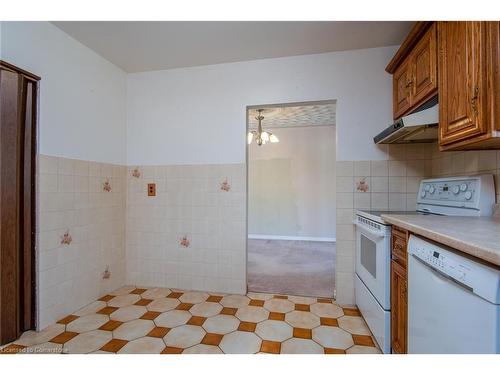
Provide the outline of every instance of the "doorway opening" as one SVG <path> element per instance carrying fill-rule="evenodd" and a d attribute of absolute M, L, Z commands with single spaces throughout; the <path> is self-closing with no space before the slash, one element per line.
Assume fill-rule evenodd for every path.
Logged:
<path fill-rule="evenodd" d="M 336 101 L 331 101 L 279 104 L 247 107 L 247 193 L 248 198 L 247 221 L 247 287 L 249 292 L 297 295 L 333 298 L 335 286 L 335 227 L 336 209 L 335 196 L 336 130 L 335 121 Z"/>

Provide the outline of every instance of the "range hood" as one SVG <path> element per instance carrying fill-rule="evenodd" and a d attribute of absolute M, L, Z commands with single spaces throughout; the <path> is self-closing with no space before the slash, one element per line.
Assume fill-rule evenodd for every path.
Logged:
<path fill-rule="evenodd" d="M 410 114 L 402 117 L 383 131 L 373 138 L 376 144 L 413 143 L 428 143 L 433 142 L 438 139 L 439 104 L 437 96 L 425 103 Z"/>

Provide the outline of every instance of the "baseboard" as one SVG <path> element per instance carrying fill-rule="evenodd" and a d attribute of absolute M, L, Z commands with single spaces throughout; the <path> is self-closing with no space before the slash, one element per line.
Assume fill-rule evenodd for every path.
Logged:
<path fill-rule="evenodd" d="M 248 237 L 250 239 L 255 239 L 278 240 L 284 240 L 301 241 L 305 241 L 328 242 L 336 242 L 336 238 L 335 237 L 329 238 L 331 237 L 319 237 L 297 236 L 287 236 L 269 235 L 253 234 L 249 234 Z"/>

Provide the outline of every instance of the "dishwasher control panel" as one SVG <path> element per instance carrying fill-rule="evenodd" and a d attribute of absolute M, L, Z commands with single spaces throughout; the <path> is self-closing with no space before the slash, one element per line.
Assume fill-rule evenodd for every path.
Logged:
<path fill-rule="evenodd" d="M 472 268 L 464 262 L 461 262 L 454 257 L 449 256 L 447 252 L 440 248 L 436 248 L 425 246 L 414 246 L 413 254 L 433 268 L 459 281 L 468 286 L 473 287 L 469 281 L 474 273 Z"/>
<path fill-rule="evenodd" d="M 460 255 L 457 251 L 442 245 L 438 245 L 411 234 L 408 246 L 408 250 L 409 256 L 413 256 L 433 270 L 440 276 L 448 279 L 454 282 L 473 293 L 478 295 L 488 300 L 493 303 L 500 304 L 500 270 L 475 261 L 466 256 Z"/>

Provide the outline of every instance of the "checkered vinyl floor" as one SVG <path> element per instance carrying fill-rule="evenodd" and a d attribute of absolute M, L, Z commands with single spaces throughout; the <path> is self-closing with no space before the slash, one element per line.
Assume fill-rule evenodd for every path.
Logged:
<path fill-rule="evenodd" d="M 355 353 L 380 353 L 370 332 L 358 310 L 354 308 L 342 308 L 330 299 L 250 293 L 246 295 L 220 295 L 163 288 L 142 288 L 127 286 L 107 295 L 39 332 L 27 331 L 16 341 L 1 348 L 0 352 L 9 353 L 150 353 L 174 354 L 217 353 L 332 354 Z"/>

